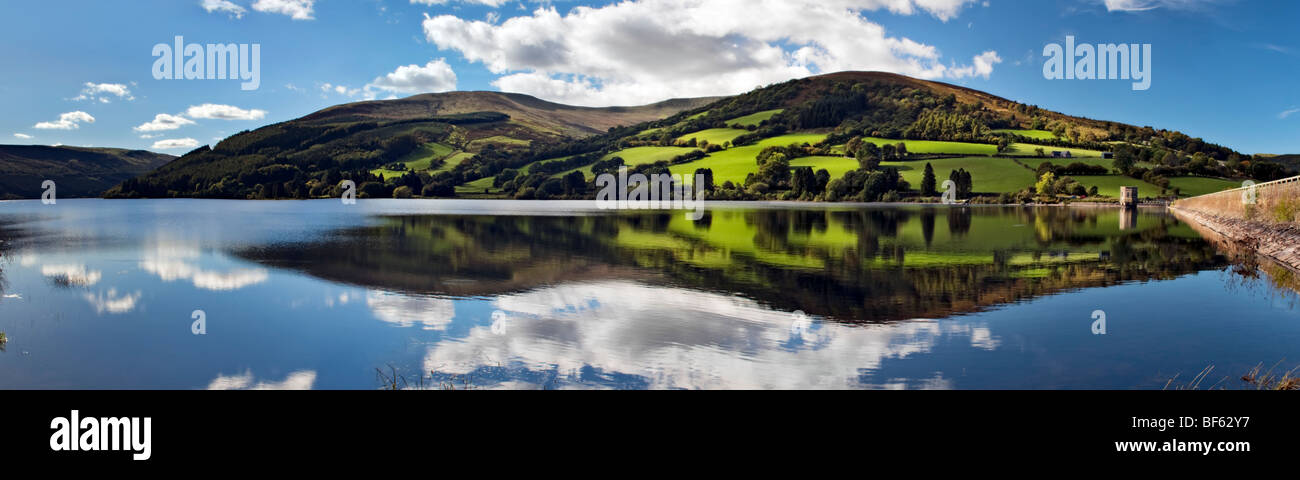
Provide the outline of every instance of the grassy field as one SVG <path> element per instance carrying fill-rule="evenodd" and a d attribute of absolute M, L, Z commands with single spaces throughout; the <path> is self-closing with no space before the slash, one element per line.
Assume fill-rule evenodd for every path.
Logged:
<path fill-rule="evenodd" d="M 1038 140 L 1054 140 L 1058 138 L 1055 134 L 1049 131 L 1041 130 L 1019 129 L 1001 129 L 999 130 L 994 130 L 994 133 L 1010 133 Z"/>
<path fill-rule="evenodd" d="M 749 132 L 747 130 L 728 128 L 717 128 L 715 129 L 709 129 L 686 135 L 678 138 L 675 142 L 687 142 L 694 138 L 697 141 L 704 140 L 711 144 L 716 144 L 721 145 Z"/>
<path fill-rule="evenodd" d="M 1138 187 L 1138 193 L 1139 197 L 1150 197 L 1160 195 L 1160 187 L 1127 176 L 1115 175 L 1109 175 L 1105 176 L 1070 176 L 1089 188 L 1096 186 L 1099 190 L 1099 194 L 1109 197 L 1115 198 L 1119 198 L 1119 188 L 1122 186 L 1134 186 Z"/>
<path fill-rule="evenodd" d="M 1242 182 L 1238 181 L 1217 178 L 1199 177 L 1178 177 L 1169 179 L 1171 187 L 1180 188 L 1180 194 L 1184 196 L 1197 196 L 1240 187 Z"/>
<path fill-rule="evenodd" d="M 860 168 L 857 159 L 839 156 L 835 157 L 815 156 L 809 157 L 799 158 L 791 162 L 791 167 L 812 167 L 814 172 L 821 169 L 826 169 L 830 175 L 830 179 L 837 179 L 842 177 L 845 173 Z"/>
<path fill-rule="evenodd" d="M 1082 163 L 1087 165 L 1103 167 L 1112 170 L 1113 159 L 1093 158 L 1089 157 L 1087 158 L 1019 158 L 1020 161 L 1031 168 L 1035 168 L 1040 164 L 1044 162 L 1063 167 L 1075 163 Z"/>
<path fill-rule="evenodd" d="M 1102 158 L 1102 152 L 1094 150 L 1060 147 L 1044 146 L 1032 144 L 1012 143 L 1009 148 L 1004 154 L 1014 156 L 1033 156 L 1037 155 L 1036 148 L 1042 148 L 1048 156 L 1054 151 L 1069 151 L 1073 157 L 1098 158 Z"/>
<path fill-rule="evenodd" d="M 905 143 L 909 153 L 918 154 L 943 154 L 966 155 L 993 155 L 997 153 L 997 146 L 991 145 L 958 142 L 915 140 L 898 140 L 870 137 L 864 137 L 863 141 L 869 141 L 879 146 L 887 144 Z"/>
<path fill-rule="evenodd" d="M 601 159 L 606 160 L 615 157 L 621 157 L 627 165 L 632 166 L 670 160 L 675 157 L 696 150 L 695 148 L 681 147 L 671 147 L 650 146 L 646 147 L 636 147 L 622 150 L 607 155 Z"/>
<path fill-rule="evenodd" d="M 451 170 L 456 166 L 468 159 L 473 157 L 474 153 L 464 152 L 456 152 L 450 156 L 446 157 L 443 164 L 438 168 L 430 171 L 434 174 Z"/>
<path fill-rule="evenodd" d="M 488 177 L 463 184 L 455 187 L 455 191 L 458 195 L 467 194 L 482 194 L 487 189 L 491 189 L 495 177 Z"/>
<path fill-rule="evenodd" d="M 1034 172 L 1024 168 L 1010 159 L 986 157 L 965 157 L 957 158 L 899 162 L 886 162 L 881 165 L 899 168 L 904 179 L 911 184 L 912 189 L 919 190 L 926 162 L 930 163 L 934 169 L 938 188 L 942 189 L 942 182 L 947 179 L 951 171 L 963 168 L 971 173 L 974 193 L 998 193 L 1019 191 L 1035 183 Z"/>
<path fill-rule="evenodd" d="M 691 175 L 697 168 L 709 168 L 713 170 L 715 183 L 720 184 L 726 181 L 743 182 L 748 174 L 757 171 L 756 158 L 762 149 L 772 146 L 780 146 L 805 143 L 814 144 L 825 139 L 826 134 L 792 134 L 765 139 L 753 145 L 732 148 L 724 151 L 716 152 L 705 158 L 697 161 L 670 167 L 672 174 Z"/>
<path fill-rule="evenodd" d="M 470 141 L 468 149 L 475 149 L 487 144 L 492 144 L 504 147 L 526 147 L 530 145 L 532 141 L 502 136 L 493 136 Z"/>
<path fill-rule="evenodd" d="M 769 119 L 775 115 L 781 113 L 784 109 L 774 109 L 732 119 L 725 122 L 727 125 L 758 126 L 760 123 Z"/>
<path fill-rule="evenodd" d="M 398 162 L 405 164 L 408 170 L 417 172 L 427 170 L 431 167 L 432 162 L 452 154 L 455 150 L 453 147 L 435 142 L 431 142 L 420 146 L 414 151 L 401 158 Z M 373 174 L 381 174 L 386 178 L 403 175 L 408 172 L 383 169 L 375 169 L 370 172 Z"/>

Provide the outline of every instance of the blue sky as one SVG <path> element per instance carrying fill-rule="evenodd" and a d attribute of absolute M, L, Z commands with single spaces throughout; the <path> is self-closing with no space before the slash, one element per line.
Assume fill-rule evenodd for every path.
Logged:
<path fill-rule="evenodd" d="M 594 106 L 640 104 L 675 97 L 732 94 L 791 78 L 840 70 L 884 70 L 959 84 L 1070 114 L 1178 130 L 1249 153 L 1300 153 L 1300 36 L 1294 28 L 1300 1 L 1205 0 L 631 0 L 623 2 L 472 0 L 146 0 L 128 1 L 55 0 L 44 2 L 5 2 L 0 9 L 0 57 L 8 73 L 0 77 L 0 143 L 139 147 L 176 154 L 244 130 L 299 117 L 333 104 L 455 89 L 517 91 L 559 102 Z M 1068 34 L 1082 43 L 1139 43 L 1153 46 L 1151 89 L 1133 92 L 1130 80 L 1047 80 L 1042 73 L 1044 45 L 1064 42 Z M 154 44 L 171 44 L 178 34 L 188 43 L 260 44 L 260 88 L 244 92 L 238 80 L 158 80 L 153 77 Z"/>

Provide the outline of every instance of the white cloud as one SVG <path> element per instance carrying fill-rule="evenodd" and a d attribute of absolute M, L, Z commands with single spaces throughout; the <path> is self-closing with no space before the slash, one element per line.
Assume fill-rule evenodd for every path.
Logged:
<path fill-rule="evenodd" d="M 987 79 L 992 74 L 995 64 L 1001 63 L 1002 60 L 995 51 L 987 51 L 974 57 L 971 65 L 964 67 L 954 68 L 949 71 L 949 75 L 954 78 L 979 77 Z"/>
<path fill-rule="evenodd" d="M 791 329 L 796 316 L 735 296 L 654 286 L 624 281 L 604 281 L 589 283 L 570 283 L 494 298 L 493 307 L 505 315 L 477 319 L 467 332 L 427 347 L 423 370 L 449 374 L 469 374 L 485 365 L 506 361 L 532 371 L 552 372 L 555 387 L 599 388 L 602 384 L 583 382 L 585 370 L 637 376 L 651 389 L 752 389 L 951 388 L 955 386 L 943 370 L 928 370 L 910 381 L 882 375 L 883 364 L 925 355 L 942 346 L 991 351 L 1002 348 L 1003 339 L 980 321 L 937 321 L 920 319 L 890 323 L 849 325 L 812 317 L 807 329 L 797 333 Z M 537 386 L 524 376 L 492 386 L 525 388 Z M 499 320 L 502 328 L 490 326 Z"/>
<path fill-rule="evenodd" d="M 97 314 L 109 313 L 112 314 L 122 314 L 131 312 L 136 308 L 136 304 L 142 296 L 142 293 L 138 291 L 131 294 L 123 294 L 119 296 L 115 289 L 110 289 L 105 293 L 94 294 L 88 293 L 84 294 L 84 298 L 95 308 Z"/>
<path fill-rule="evenodd" d="M 255 10 L 260 12 L 282 14 L 290 16 L 294 20 L 314 20 L 314 6 L 315 0 L 258 0 L 250 6 Z"/>
<path fill-rule="evenodd" d="M 95 118 L 86 112 L 80 111 L 74 111 L 61 114 L 59 120 L 51 122 L 42 122 L 35 124 L 34 128 L 38 129 L 53 130 L 69 130 L 78 129 L 81 123 L 95 123 Z"/>
<path fill-rule="evenodd" d="M 1294 107 L 1283 111 L 1278 114 L 1278 119 L 1286 119 L 1295 114 L 1300 112 L 1300 107 Z"/>
<path fill-rule="evenodd" d="M 511 0 L 460 0 L 461 2 L 466 3 L 483 5 L 493 7 L 499 7 L 509 2 Z M 441 5 L 449 3 L 449 0 L 410 0 L 410 4 L 421 4 L 429 6 L 437 5 Z"/>
<path fill-rule="evenodd" d="M 226 13 L 235 18 L 241 18 L 247 11 L 247 9 L 228 0 L 202 0 L 201 5 L 208 13 L 219 12 Z"/>
<path fill-rule="evenodd" d="M 1153 10 L 1159 8 L 1166 8 L 1182 10 L 1200 8 L 1220 0 L 1102 0 L 1108 11 L 1114 12 L 1117 11 L 1132 12 Z"/>
<path fill-rule="evenodd" d="M 133 129 L 138 132 L 150 132 L 175 130 L 187 125 L 195 124 L 195 122 L 182 116 L 176 115 L 164 114 L 160 113 L 155 116 L 154 120 L 140 125 Z"/>
<path fill-rule="evenodd" d="M 190 148 L 195 148 L 199 146 L 199 142 L 195 139 L 191 138 L 182 138 L 178 139 L 167 139 L 158 141 L 153 144 L 151 148 L 160 150 Z"/>
<path fill-rule="evenodd" d="M 455 90 L 457 82 L 457 76 L 443 58 L 429 62 L 423 67 L 414 64 L 399 67 L 394 71 L 386 75 L 375 78 L 371 83 L 366 86 L 367 90 L 382 90 L 394 93 L 402 93 L 409 94 L 443 92 Z"/>
<path fill-rule="evenodd" d="M 444 330 L 451 323 L 455 316 L 455 303 L 448 299 L 431 297 L 411 296 L 395 293 L 379 291 L 368 291 L 366 298 L 366 303 L 375 316 L 380 320 L 403 327 L 411 327 L 419 324 L 424 330 Z"/>
<path fill-rule="evenodd" d="M 34 137 L 32 136 L 27 134 L 19 133 L 14 133 L 13 136 L 20 139 L 31 139 Z"/>
<path fill-rule="evenodd" d="M 576 7 L 563 16 L 553 7 L 539 8 L 530 16 L 513 17 L 497 25 L 484 21 L 470 21 L 449 15 L 427 16 L 422 25 L 427 39 L 441 49 L 457 50 L 466 60 L 481 63 L 500 77 L 492 84 L 499 88 L 568 103 L 592 106 L 642 104 L 669 98 L 737 94 L 760 86 L 812 74 L 848 70 L 882 70 L 923 78 L 962 78 L 991 73 L 992 57 L 983 57 L 988 65 L 946 66 L 936 48 L 907 38 L 888 36 L 884 28 L 862 16 L 863 10 L 885 10 L 908 15 L 921 9 L 942 20 L 952 18 L 969 0 L 631 0 L 597 8 Z"/>
<path fill-rule="evenodd" d="M 73 98 L 74 101 L 96 101 L 102 103 L 111 103 L 110 96 L 129 101 L 133 101 L 135 99 L 126 85 L 105 83 L 98 84 L 90 82 L 86 82 L 79 96 Z"/>
<path fill-rule="evenodd" d="M 267 112 L 263 110 L 253 109 L 246 110 L 234 106 L 215 104 L 204 104 L 197 106 L 192 106 L 187 109 L 185 115 L 191 118 L 200 119 L 243 120 L 258 120 L 264 118 Z"/>
<path fill-rule="evenodd" d="M 311 390 L 318 373 L 311 370 L 303 370 L 290 373 L 283 381 L 276 382 L 272 381 L 256 381 L 250 370 L 242 374 L 228 376 L 219 374 L 215 379 L 211 381 L 207 389 L 212 390 Z"/>

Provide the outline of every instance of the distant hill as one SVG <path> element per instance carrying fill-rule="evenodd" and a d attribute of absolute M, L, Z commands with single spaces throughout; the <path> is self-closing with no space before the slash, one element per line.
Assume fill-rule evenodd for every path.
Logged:
<path fill-rule="evenodd" d="M 641 107 L 588 108 L 563 105 L 520 94 L 492 92 L 454 92 L 339 105 L 297 119 L 237 134 L 210 148 L 203 147 L 151 173 L 108 190 L 107 197 L 314 198 L 339 195 L 341 180 L 353 180 L 364 197 L 504 196 L 518 198 L 586 198 L 594 195 L 593 174 L 628 166 L 643 173 L 708 171 L 720 188 L 712 198 L 743 200 L 781 199 L 869 201 L 935 195 L 923 182 L 923 160 L 935 160 L 940 182 L 964 169 L 968 194 L 1032 196 L 1030 189 L 1048 171 L 1061 179 L 1044 195 L 1115 196 L 1120 185 L 1135 185 L 1151 196 L 1200 194 L 1251 178 L 1267 180 L 1285 174 L 1284 166 L 1174 131 L 1067 115 L 960 86 L 880 72 L 840 72 L 781 82 L 731 97 L 671 100 Z M 759 168 L 771 158 L 779 159 L 773 167 Z"/>
<path fill-rule="evenodd" d="M 579 137 L 604 133 L 611 127 L 633 125 L 666 117 L 681 111 L 706 105 L 719 98 L 674 99 L 643 106 L 594 108 L 570 106 L 546 101 L 523 94 L 483 91 L 468 91 L 416 95 L 401 99 L 359 102 L 330 107 L 298 119 L 296 123 L 330 124 L 365 122 L 418 121 L 436 117 L 483 112 L 496 112 L 510 117 L 507 123 L 533 130 L 522 136 L 531 138 L 540 136 Z"/>
<path fill-rule="evenodd" d="M 458 162 L 485 152 L 516 152 L 530 149 L 536 144 L 553 144 L 602 134 L 615 127 L 643 123 L 714 102 L 717 98 L 675 99 L 644 106 L 595 108 L 562 105 L 519 94 L 492 92 L 453 92 L 418 95 L 401 99 L 360 102 L 331 107 L 294 120 L 239 133 L 211 147 L 200 148 L 147 176 L 131 180 L 105 193 L 114 198 L 192 196 L 216 198 L 301 198 L 332 194 L 341 178 L 356 178 L 358 185 L 407 173 L 409 163 L 426 169 L 448 170 Z"/>
<path fill-rule="evenodd" d="M 64 198 L 87 197 L 97 197 L 111 187 L 125 180 L 151 171 L 173 160 L 175 156 L 140 150 L 130 150 L 111 148 L 92 148 L 61 146 L 40 146 L 0 145 L 0 198 L 39 198 L 42 192 L 41 185 L 46 179 L 56 182 L 57 195 Z"/>

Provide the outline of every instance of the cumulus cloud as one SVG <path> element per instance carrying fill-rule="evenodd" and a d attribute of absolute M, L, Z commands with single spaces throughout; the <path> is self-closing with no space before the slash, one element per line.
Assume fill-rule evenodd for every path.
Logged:
<path fill-rule="evenodd" d="M 241 18 L 247 11 L 247 9 L 228 0 L 202 0 L 201 5 L 208 13 L 219 12 L 226 13 L 235 18 Z"/>
<path fill-rule="evenodd" d="M 498 7 L 509 2 L 511 0 L 459 0 L 460 2 L 465 3 L 476 4 L 494 7 Z M 410 4 L 420 4 L 429 6 L 438 5 L 443 5 L 448 3 L 452 0 L 410 0 Z"/>
<path fill-rule="evenodd" d="M 258 0 L 250 6 L 255 10 L 259 12 L 281 14 L 290 16 L 294 20 L 314 20 L 314 6 L 315 0 Z"/>
<path fill-rule="evenodd" d="M 467 375 L 484 366 L 506 362 L 531 372 L 552 372 L 556 388 L 603 386 L 584 371 L 643 378 L 646 389 L 811 389 L 882 388 L 954 388 L 943 370 L 920 372 L 914 381 L 880 375 L 883 364 L 929 354 L 941 345 L 985 351 L 1002 349 L 1002 338 L 982 322 L 917 320 L 882 324 L 847 325 L 810 317 L 803 329 L 795 330 L 796 315 L 777 311 L 741 297 L 619 281 L 601 282 L 565 284 L 494 298 L 492 319 L 477 317 L 468 332 L 427 347 L 423 370 L 453 375 Z M 521 371 L 495 387 L 535 387 L 533 376 Z"/>
<path fill-rule="evenodd" d="M 1133 12 L 1153 10 L 1159 8 L 1165 8 L 1185 10 L 1202 7 L 1212 3 L 1215 3 L 1220 0 L 1102 0 L 1108 11 L 1114 12 L 1116 11 Z"/>
<path fill-rule="evenodd" d="M 80 111 L 62 113 L 57 121 L 49 122 L 42 122 L 35 124 L 34 128 L 38 129 L 55 130 L 71 130 L 78 129 L 81 123 L 95 123 L 95 118 L 86 112 Z"/>
<path fill-rule="evenodd" d="M 175 130 L 187 125 L 195 124 L 195 122 L 182 116 L 166 114 L 157 114 L 153 120 L 135 127 L 134 130 L 138 132 L 150 132 Z"/>
<path fill-rule="evenodd" d="M 375 78 L 366 88 L 375 89 L 398 93 L 408 94 L 442 92 L 455 90 L 457 82 L 457 76 L 450 66 L 442 59 L 428 62 L 425 66 L 409 65 L 399 67 L 391 73 Z"/>
<path fill-rule="evenodd" d="M 110 289 L 106 292 L 101 292 L 97 294 L 85 293 L 84 297 L 91 305 L 95 309 L 97 314 L 102 314 L 106 313 L 115 314 L 124 314 L 135 310 L 136 306 L 143 294 L 139 291 L 128 294 L 124 293 L 120 295 L 115 289 Z"/>
<path fill-rule="evenodd" d="M 242 120 L 258 120 L 264 118 L 267 112 L 263 110 L 255 109 L 242 109 L 238 107 L 228 105 L 212 104 L 205 104 L 189 107 L 185 114 L 187 117 L 199 119 Z"/>
<path fill-rule="evenodd" d="M 863 11 L 885 10 L 906 15 L 922 10 L 942 20 L 953 18 L 968 0 L 712 0 L 632 0 L 595 8 L 577 7 L 562 16 L 554 7 L 539 8 L 530 15 L 511 18 L 499 24 L 467 20 L 450 15 L 426 16 L 422 26 L 427 39 L 441 49 L 457 51 L 468 61 L 481 63 L 500 76 L 493 84 L 498 88 L 574 104 L 595 106 L 641 104 L 676 97 L 736 94 L 764 85 L 819 73 L 848 70 L 882 70 L 923 78 L 961 78 L 991 74 L 996 52 L 979 57 L 984 65 L 946 66 L 937 48 L 905 38 L 888 35 L 882 26 L 863 17 Z"/>
<path fill-rule="evenodd" d="M 246 370 L 243 374 L 231 375 L 219 375 L 209 383 L 207 390 L 312 390 L 317 374 L 314 370 L 304 370 L 292 372 L 282 381 L 274 381 L 256 380 L 251 372 Z"/>
<path fill-rule="evenodd" d="M 86 82 L 79 96 L 73 98 L 74 101 L 95 101 L 101 103 L 111 103 L 112 97 L 129 101 L 131 101 L 135 99 L 126 85 L 122 84 L 100 83 Z"/>
<path fill-rule="evenodd" d="M 179 138 L 177 139 L 168 139 L 160 140 L 154 143 L 151 148 L 159 150 L 178 149 L 188 148 L 190 149 L 198 147 L 199 143 L 196 139 L 190 138 Z"/>
<path fill-rule="evenodd" d="M 14 133 L 13 136 L 20 139 L 31 139 L 34 137 L 32 136 L 27 134 L 21 133 Z"/>
<path fill-rule="evenodd" d="M 950 76 L 954 78 L 981 77 L 988 79 L 992 73 L 995 65 L 1002 62 L 1002 60 L 995 51 L 987 51 L 974 57 L 971 65 L 959 68 L 954 68 L 949 71 Z"/>

